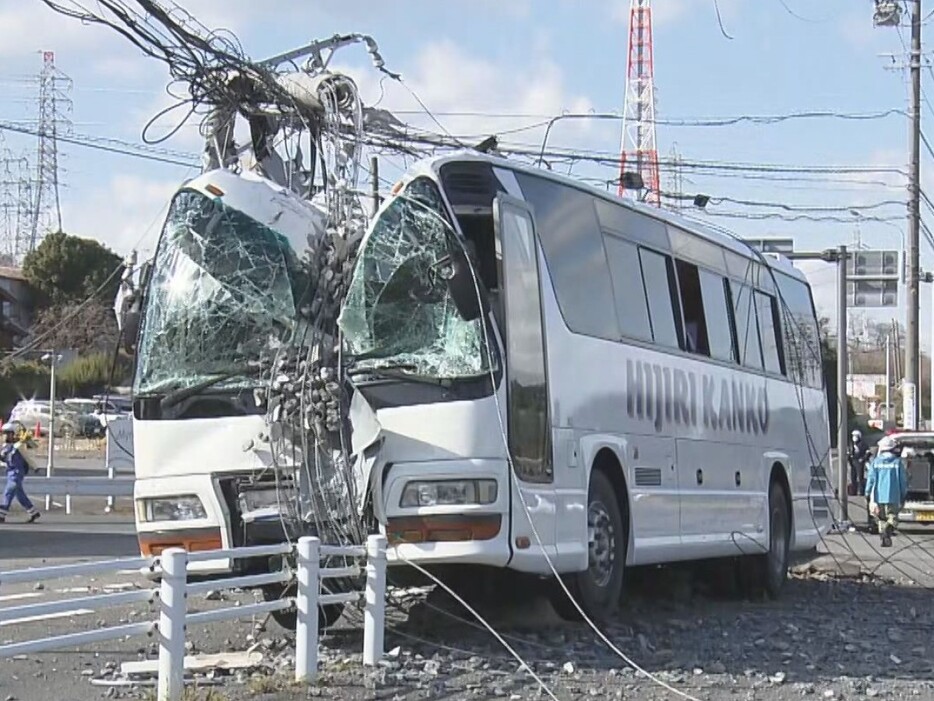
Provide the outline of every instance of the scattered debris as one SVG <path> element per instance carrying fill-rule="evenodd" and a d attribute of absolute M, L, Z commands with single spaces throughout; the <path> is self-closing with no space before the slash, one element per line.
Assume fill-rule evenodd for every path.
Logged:
<path fill-rule="evenodd" d="M 186 671 L 197 672 L 206 671 L 211 669 L 228 671 L 235 670 L 246 670 L 260 667 L 264 661 L 264 655 L 258 652 L 245 651 L 227 653 L 186 656 L 184 660 L 184 667 Z M 120 674 L 125 677 L 156 675 L 158 667 L 158 660 L 145 660 L 121 663 Z"/>

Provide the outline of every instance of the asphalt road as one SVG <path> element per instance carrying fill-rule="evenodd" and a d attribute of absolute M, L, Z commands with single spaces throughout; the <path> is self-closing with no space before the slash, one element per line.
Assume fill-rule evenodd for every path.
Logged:
<path fill-rule="evenodd" d="M 113 514 L 103 514 L 103 498 L 74 500 L 74 513 L 68 516 L 59 508 L 44 513 L 38 522 L 29 524 L 23 522 L 25 516 L 16 509 L 12 512 L 7 523 L 0 525 L 0 571 L 46 564 L 55 564 L 65 560 L 94 560 L 138 556 L 138 549 L 132 512 L 122 509 Z M 40 499 L 36 497 L 35 502 L 40 506 Z M 95 508 L 100 513 L 89 513 Z"/>

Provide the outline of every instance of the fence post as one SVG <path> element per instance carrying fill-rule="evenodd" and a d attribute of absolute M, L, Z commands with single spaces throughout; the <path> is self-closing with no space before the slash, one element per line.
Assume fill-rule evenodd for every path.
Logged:
<path fill-rule="evenodd" d="M 169 548 L 161 554 L 162 576 L 160 591 L 161 609 L 159 629 L 158 687 L 157 701 L 180 701 L 184 690 L 184 666 L 187 605 L 187 552 L 180 548 Z"/>
<path fill-rule="evenodd" d="M 320 591 L 319 571 L 320 567 L 320 540 L 315 537 L 304 536 L 298 539 L 297 560 L 297 594 L 295 603 L 297 614 L 296 639 L 296 682 L 313 683 L 317 674 L 319 629 L 318 624 L 318 598 Z"/>
<path fill-rule="evenodd" d="M 113 479 L 114 473 L 111 463 L 110 448 L 110 441 L 108 436 L 105 445 L 105 465 L 107 469 L 109 479 Z M 113 508 L 113 496 L 108 496 L 105 509 L 105 513 L 110 513 Z"/>
<path fill-rule="evenodd" d="M 384 653 L 385 609 L 386 572 L 387 559 L 386 554 L 387 538 L 382 535 L 370 535 L 367 540 L 366 583 L 364 619 L 364 638 L 363 661 L 364 665 L 373 666 L 381 659 Z"/>
<path fill-rule="evenodd" d="M 111 513 L 114 508 L 114 495 L 109 495 L 106 502 L 105 513 Z M 107 476 L 109 480 L 113 480 L 115 477 L 115 470 L 113 465 L 109 464 L 109 459 L 108 457 L 107 472 Z"/>

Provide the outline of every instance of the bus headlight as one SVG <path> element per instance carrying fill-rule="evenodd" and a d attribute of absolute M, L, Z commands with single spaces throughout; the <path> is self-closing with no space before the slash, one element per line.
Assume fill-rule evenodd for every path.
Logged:
<path fill-rule="evenodd" d="M 439 481 L 413 481 L 406 484 L 400 500 L 400 507 L 416 507 L 477 504 L 486 505 L 494 503 L 497 498 L 497 484 L 495 480 L 443 480 Z"/>
<path fill-rule="evenodd" d="M 142 520 L 147 522 L 170 521 L 185 521 L 203 519 L 208 517 L 200 499 L 195 494 L 175 497 L 142 499 L 140 503 L 140 513 Z"/>

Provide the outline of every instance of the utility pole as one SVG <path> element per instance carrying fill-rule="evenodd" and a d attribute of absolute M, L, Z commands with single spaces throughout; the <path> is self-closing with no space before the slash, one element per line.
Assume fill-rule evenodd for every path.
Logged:
<path fill-rule="evenodd" d="M 380 182 L 379 181 L 379 161 L 377 156 L 372 156 L 370 169 L 371 181 L 372 211 L 372 216 L 375 217 L 381 204 L 381 199 L 379 193 Z"/>
<path fill-rule="evenodd" d="M 836 527 L 843 531 L 850 527 L 847 489 L 848 477 L 847 449 L 849 437 L 847 389 L 848 360 L 847 337 L 847 319 L 848 303 L 847 294 L 848 280 L 847 263 L 849 254 L 845 245 L 841 245 L 837 248 L 818 252 L 802 252 L 796 251 L 785 254 L 790 260 L 822 260 L 829 263 L 836 263 L 838 283 L 837 298 L 838 302 L 837 357 L 837 429 L 837 487 L 841 513 Z"/>
<path fill-rule="evenodd" d="M 909 60 L 911 89 L 909 111 L 909 199 L 908 206 L 909 222 L 907 247 L 906 276 L 907 297 L 905 367 L 903 390 L 903 421 L 905 430 L 917 429 L 919 413 L 920 360 L 919 325 L 920 287 L 920 162 L 921 118 L 922 0 L 907 0 L 910 7 L 911 43 Z M 902 4 L 897 0 L 875 0 L 874 25 L 899 28 L 901 22 Z"/>
<path fill-rule="evenodd" d="M 908 285 L 908 297 L 906 327 L 906 417 L 906 429 L 913 430 L 918 428 L 920 373 L 919 351 L 920 265 L 919 251 L 920 245 L 920 144 L 921 122 L 921 0 L 911 0 L 911 25 L 912 29 L 910 62 L 911 82 L 910 169 L 909 180 Z"/>
<path fill-rule="evenodd" d="M 847 247 L 841 244 L 836 251 L 836 260 L 838 275 L 838 345 L 837 349 L 838 433 L 837 449 L 838 453 L 838 486 L 841 509 L 841 526 L 849 526 L 848 508 L 847 475 L 848 417 L 847 384 L 848 366 L 847 329 Z"/>
<path fill-rule="evenodd" d="M 890 406 L 891 370 L 890 360 L 891 342 L 891 331 L 886 333 L 885 342 L 885 369 L 886 381 L 885 388 L 884 422 L 883 426 L 887 431 L 891 418 Z"/>

